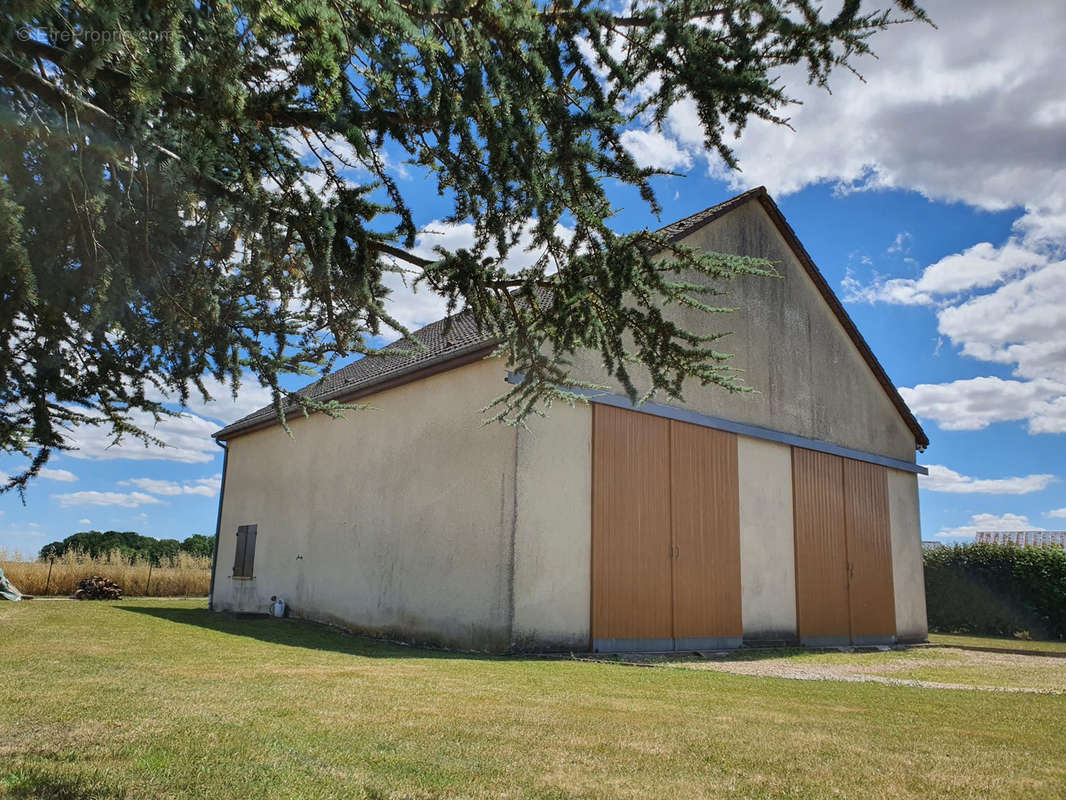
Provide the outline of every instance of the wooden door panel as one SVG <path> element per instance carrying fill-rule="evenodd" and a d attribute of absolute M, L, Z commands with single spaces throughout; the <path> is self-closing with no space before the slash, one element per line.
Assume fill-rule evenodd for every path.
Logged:
<path fill-rule="evenodd" d="M 793 447 L 793 489 L 798 632 L 801 642 L 808 644 L 838 644 L 850 641 L 850 626 L 843 479 L 843 459 L 839 456 Z"/>
<path fill-rule="evenodd" d="M 670 425 L 666 419 L 597 404 L 593 405 L 592 636 L 595 649 L 668 649 L 672 646 L 670 498 L 669 479 Z"/>
<path fill-rule="evenodd" d="M 885 642 L 895 636 L 895 620 L 891 538 L 888 510 L 887 477 L 885 467 L 844 458 L 843 471 L 848 562 L 851 634 L 855 643 Z"/>
<path fill-rule="evenodd" d="M 671 465 L 670 472 L 674 552 L 673 573 L 674 636 L 679 650 L 739 646 L 742 633 L 739 521 L 739 490 L 736 435 L 687 423 L 671 421 Z"/>

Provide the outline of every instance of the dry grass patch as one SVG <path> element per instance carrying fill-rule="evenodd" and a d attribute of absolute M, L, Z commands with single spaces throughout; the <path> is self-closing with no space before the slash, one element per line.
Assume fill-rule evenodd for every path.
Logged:
<path fill-rule="evenodd" d="M 6 577 L 24 594 L 38 595 L 69 596 L 73 594 L 80 580 L 96 575 L 112 580 L 122 588 L 124 596 L 189 597 L 203 597 L 209 594 L 211 566 L 211 558 L 182 553 L 153 567 L 146 559 L 131 559 L 117 552 L 97 557 L 71 550 L 51 562 L 22 560 L 0 549 L 0 565 Z"/>

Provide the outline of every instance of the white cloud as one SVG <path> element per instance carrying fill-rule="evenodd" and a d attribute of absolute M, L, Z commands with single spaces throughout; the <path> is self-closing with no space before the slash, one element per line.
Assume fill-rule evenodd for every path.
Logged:
<path fill-rule="evenodd" d="M 880 302 L 901 305 L 930 305 L 934 303 L 934 298 L 926 292 L 919 290 L 917 280 L 904 278 L 883 278 L 879 276 L 871 283 L 865 284 L 858 280 L 849 268 L 842 282 L 843 298 L 847 303 L 875 303 Z"/>
<path fill-rule="evenodd" d="M 232 395 L 232 388 L 211 377 L 205 377 L 203 383 L 212 399 L 205 401 L 196 386 L 190 386 L 190 396 L 182 407 L 178 398 L 155 389 L 147 391 L 148 399 L 165 403 L 176 410 L 183 410 L 179 416 L 161 418 L 158 423 L 148 412 L 134 411 L 130 416 L 132 423 L 164 442 L 167 446 L 147 445 L 131 436 L 123 436 L 120 443 L 113 444 L 113 435 L 109 427 L 81 425 L 66 432 L 65 437 L 69 445 L 76 448 L 65 455 L 83 460 L 165 460 L 186 463 L 207 463 L 213 461 L 221 452 L 210 436 L 225 425 L 271 403 L 270 390 L 259 385 L 249 372 L 244 374 L 236 400 Z M 61 473 L 70 474 L 63 470 L 56 470 Z"/>
<path fill-rule="evenodd" d="M 62 508 L 81 505 L 108 506 L 116 506 L 134 508 L 143 505 L 159 504 L 163 502 L 151 495 L 140 492 L 121 493 L 117 492 L 83 491 L 65 494 L 53 494 L 52 498 L 58 501 Z"/>
<path fill-rule="evenodd" d="M 913 239 L 912 235 L 906 231 L 898 233 L 893 242 L 886 250 L 887 253 L 892 254 L 896 253 L 903 254 L 909 253 Z"/>
<path fill-rule="evenodd" d="M 900 387 L 899 391 L 906 403 L 918 416 L 935 421 L 944 430 L 980 430 L 995 422 L 1028 420 L 1029 433 L 1066 433 L 1066 385 L 1050 380 L 1016 381 L 992 377 L 978 377 L 939 384 L 920 384 L 913 387 Z"/>
<path fill-rule="evenodd" d="M 237 398 L 233 399 L 231 387 L 209 376 L 203 378 L 203 384 L 213 399 L 204 401 L 198 389 L 190 385 L 190 396 L 182 408 L 195 415 L 205 417 L 223 424 L 228 424 L 267 405 L 272 402 L 270 389 L 260 385 L 251 373 L 245 372 L 242 377 Z M 178 398 L 165 395 L 156 390 L 147 392 L 149 399 L 178 405 Z"/>
<path fill-rule="evenodd" d="M 132 478 L 118 482 L 120 486 L 131 486 L 151 494 L 163 496 L 196 495 L 210 497 L 217 496 L 221 483 L 221 474 L 209 477 L 196 479 L 181 483 L 173 481 L 147 478 Z"/>
<path fill-rule="evenodd" d="M 1014 375 L 1028 379 L 1051 378 L 1066 384 L 1066 261 L 1058 261 L 1005 285 L 990 293 L 976 296 L 960 304 L 946 308 L 939 313 L 939 330 L 961 348 L 962 354 L 986 361 L 1014 365 Z"/>
<path fill-rule="evenodd" d="M 1045 516 L 1052 518 L 1066 518 L 1066 507 L 1057 509 L 1045 512 Z"/>
<path fill-rule="evenodd" d="M 627 130 L 622 133 L 620 139 L 622 144 L 640 167 L 667 171 L 686 170 L 692 166 L 693 160 L 691 153 L 683 149 L 673 140 L 655 130 Z"/>
<path fill-rule="evenodd" d="M 78 480 L 77 476 L 68 470 L 60 469 L 54 469 L 45 467 L 40 470 L 38 477 L 42 479 L 58 481 L 59 482 L 73 482 Z M 6 483 L 11 478 L 6 472 L 0 472 L 0 484 Z"/>
<path fill-rule="evenodd" d="M 90 519 L 86 518 L 78 519 L 78 523 L 84 525 L 88 525 L 92 524 Z"/>
<path fill-rule="evenodd" d="M 67 470 L 61 469 L 41 468 L 39 474 L 40 478 L 62 482 L 74 482 L 78 480 L 77 476 L 73 473 Z"/>
<path fill-rule="evenodd" d="M 999 515 L 980 513 L 972 516 L 969 523 L 955 528 L 944 528 L 935 534 L 935 538 L 944 540 L 965 539 L 972 539 L 978 531 L 1019 531 L 1023 530 L 1040 531 L 1045 529 L 1032 525 L 1027 516 L 1010 513 Z"/>
<path fill-rule="evenodd" d="M 939 465 L 928 465 L 929 475 L 919 477 L 919 487 L 929 491 L 949 493 L 964 493 L 999 494 L 1022 495 L 1042 490 L 1058 479 L 1052 474 L 1036 474 L 1007 478 L 985 479 L 963 475 L 945 466 Z"/>
<path fill-rule="evenodd" d="M 948 255 L 925 269 L 918 279 L 877 277 L 866 286 L 849 274 L 843 284 L 848 302 L 881 302 L 895 304 L 944 305 L 944 295 L 958 295 L 971 290 L 999 285 L 1024 273 L 1036 270 L 1048 264 L 1048 257 L 1027 247 L 1022 241 L 1012 237 L 1003 247 L 998 248 L 987 242 L 978 243 L 960 253 Z M 954 310 L 949 304 L 940 314 L 942 332 L 952 335 L 944 327 L 944 318 Z M 897 244 L 889 248 L 888 252 L 900 252 L 896 248 L 899 243 L 897 236 Z"/>
<path fill-rule="evenodd" d="M 218 422 L 192 414 L 184 413 L 176 417 L 162 419 L 157 423 L 146 412 L 134 412 L 130 415 L 133 423 L 166 443 L 166 448 L 151 444 L 147 446 L 139 440 L 125 435 L 118 444 L 112 444 L 113 436 L 108 427 L 80 426 L 69 432 L 66 437 L 69 444 L 77 449 L 64 453 L 73 458 L 97 460 L 127 459 L 132 460 L 167 460 L 188 463 L 204 463 L 212 461 L 218 454 L 219 450 L 210 436 L 222 426 Z"/>
<path fill-rule="evenodd" d="M 896 187 L 915 189 L 936 200 L 960 200 L 983 208 L 997 209 L 1063 199 L 1066 188 L 1062 133 L 1065 125 L 1060 87 L 1046 76 L 1066 73 L 1066 54 L 1060 44 L 1066 32 L 1066 15 L 1059 0 L 1033 0 L 1021 14 L 1015 6 L 968 0 L 942 0 L 929 10 L 939 28 L 914 24 L 895 27 L 876 36 L 872 43 L 879 59 L 865 58 L 857 64 L 867 83 L 843 72 L 831 78 L 832 94 L 805 84 L 801 66 L 782 71 L 784 85 L 803 103 L 785 110 L 796 133 L 760 120 L 750 124 L 735 147 L 743 173 L 725 173 L 713 159 L 710 167 L 742 187 L 765 184 L 774 192 L 789 193 L 821 180 L 835 182 L 845 188 Z"/>
<path fill-rule="evenodd" d="M 919 280 L 900 279 L 880 280 L 863 287 L 850 275 L 844 280 L 845 300 L 856 301 L 932 304 L 939 293 L 981 287 L 1000 280 L 995 290 L 956 297 L 942 304 L 937 313 L 939 333 L 957 347 L 961 355 L 982 361 L 1010 366 L 1018 381 L 987 377 L 945 384 L 917 386 L 903 394 L 916 412 L 938 421 L 942 428 L 961 430 L 982 428 L 993 422 L 1005 420 L 1027 420 L 1030 433 L 1066 433 L 1066 261 L 1051 261 L 1013 239 L 999 250 L 985 243 L 929 266 Z"/>

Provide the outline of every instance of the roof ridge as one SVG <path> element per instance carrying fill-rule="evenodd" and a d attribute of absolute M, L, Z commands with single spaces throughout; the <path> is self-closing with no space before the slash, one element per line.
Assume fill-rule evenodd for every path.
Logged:
<path fill-rule="evenodd" d="M 666 234 L 672 241 L 676 241 L 688 235 L 695 230 L 705 225 L 731 210 L 756 197 L 766 196 L 768 192 L 765 186 L 760 185 L 719 203 L 708 207 L 658 229 L 655 233 Z"/>

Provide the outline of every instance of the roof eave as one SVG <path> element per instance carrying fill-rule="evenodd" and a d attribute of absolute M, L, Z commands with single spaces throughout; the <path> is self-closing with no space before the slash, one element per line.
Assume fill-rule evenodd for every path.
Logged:
<path fill-rule="evenodd" d="M 317 402 L 339 401 L 347 402 L 424 378 L 434 374 L 463 366 L 491 355 L 499 345 L 499 338 L 477 342 L 444 354 L 377 377 L 356 387 L 342 387 L 316 398 Z M 218 441 L 228 441 L 236 437 L 278 425 L 280 421 L 276 414 L 265 418 L 234 423 L 215 432 L 212 437 Z M 285 408 L 285 414 L 299 411 L 299 406 L 294 404 Z"/>

